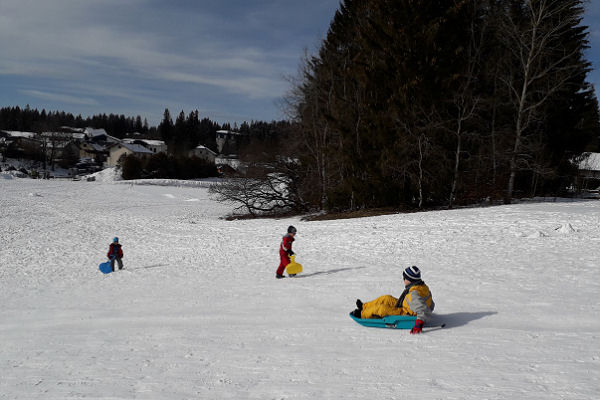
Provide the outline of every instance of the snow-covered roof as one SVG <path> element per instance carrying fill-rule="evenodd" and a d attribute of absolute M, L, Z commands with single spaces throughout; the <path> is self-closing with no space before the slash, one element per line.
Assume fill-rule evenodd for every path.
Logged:
<path fill-rule="evenodd" d="M 121 143 L 122 141 L 118 138 L 108 135 L 107 134 L 107 139 L 106 141 L 110 143 Z"/>
<path fill-rule="evenodd" d="M 106 150 L 105 146 L 95 143 L 91 142 L 93 143 L 87 142 L 89 143 L 84 143 L 84 146 L 89 150 L 101 152 Z"/>
<path fill-rule="evenodd" d="M 125 143 L 121 143 L 122 146 L 135 153 L 144 153 L 153 154 L 153 152 L 141 145 L 137 144 Z"/>
<path fill-rule="evenodd" d="M 89 127 L 88 127 L 83 131 L 88 135 L 94 137 L 103 135 L 107 135 L 107 132 L 103 129 L 97 129 Z"/>
<path fill-rule="evenodd" d="M 27 138 L 32 138 L 36 136 L 36 133 L 32 132 L 14 131 L 9 131 L 3 130 L 3 132 L 7 133 L 9 137 L 18 138 L 16 137 Z"/>
<path fill-rule="evenodd" d="M 585 153 L 589 156 L 583 160 L 584 161 L 579 162 L 578 166 L 580 170 L 596 171 L 600 171 L 600 153 Z"/>
<path fill-rule="evenodd" d="M 81 128 L 77 128 L 66 126 L 62 126 L 59 128 L 66 130 L 72 131 L 73 132 L 84 133 L 85 131 L 85 129 Z"/>
<path fill-rule="evenodd" d="M 244 135 L 244 134 L 237 132 L 229 130 L 219 130 L 215 133 L 225 135 Z"/>
<path fill-rule="evenodd" d="M 239 159 L 224 157 L 216 157 L 215 162 L 218 165 L 228 165 L 236 169 L 240 168 L 241 165 L 242 167 L 242 163 Z"/>
<path fill-rule="evenodd" d="M 196 149 L 203 150 L 205 149 L 211 153 L 212 153 L 216 155 L 218 153 L 216 153 L 207 147 L 202 145 L 200 145 L 196 147 Z"/>
<path fill-rule="evenodd" d="M 165 142 L 160 140 L 153 140 L 141 139 L 137 139 L 144 142 L 149 145 L 156 146 L 160 146 L 165 145 Z"/>
<path fill-rule="evenodd" d="M 130 138 L 126 138 L 122 140 L 122 142 L 127 143 L 143 142 L 144 143 L 151 146 L 164 146 L 166 142 L 159 140 L 138 139 Z"/>
<path fill-rule="evenodd" d="M 76 139 L 82 139 L 86 136 L 85 135 L 81 133 L 63 132 L 61 131 L 53 132 L 47 131 L 49 132 L 43 132 L 40 134 L 44 137 L 49 138 L 63 138 L 67 139 L 71 138 Z"/>

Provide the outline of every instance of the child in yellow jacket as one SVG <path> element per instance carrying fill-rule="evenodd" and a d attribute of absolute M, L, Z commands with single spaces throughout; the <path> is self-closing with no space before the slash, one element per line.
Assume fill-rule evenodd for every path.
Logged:
<path fill-rule="evenodd" d="M 422 280 L 419 268 L 415 266 L 407 267 L 403 272 L 405 290 L 398 299 L 390 295 L 385 295 L 363 304 L 359 298 L 356 303 L 358 308 L 352 314 L 358 318 L 381 318 L 391 315 L 403 315 L 418 316 L 415 324 L 410 334 L 421 333 L 424 324 L 431 316 L 435 306 L 431 293 L 428 287 Z"/>

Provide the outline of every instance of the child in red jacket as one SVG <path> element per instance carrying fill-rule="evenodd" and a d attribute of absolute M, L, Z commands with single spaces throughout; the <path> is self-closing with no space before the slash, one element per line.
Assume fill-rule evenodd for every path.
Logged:
<path fill-rule="evenodd" d="M 123 253 L 118 237 L 114 237 L 112 242 L 109 247 L 109 252 L 108 250 L 107 256 L 111 261 L 111 267 L 113 272 L 115 271 L 114 264 L 116 259 L 119 267 L 119 270 L 123 269 L 123 263 L 122 261 Z"/>
<path fill-rule="evenodd" d="M 280 247 L 279 251 L 280 255 L 280 264 L 276 272 L 276 278 L 279 279 L 284 278 L 283 272 L 284 272 L 286 267 L 290 262 L 290 256 L 294 255 L 294 252 L 292 250 L 292 243 L 295 239 L 294 238 L 297 231 L 294 226 L 289 226 L 286 234 L 283 238 Z"/>

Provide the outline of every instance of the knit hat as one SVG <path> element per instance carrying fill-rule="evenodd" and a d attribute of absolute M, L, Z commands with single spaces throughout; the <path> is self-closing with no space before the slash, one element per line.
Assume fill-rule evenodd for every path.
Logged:
<path fill-rule="evenodd" d="M 297 233 L 297 229 L 293 226 L 289 226 L 287 230 L 288 233 L 295 233 L 293 234 Z"/>
<path fill-rule="evenodd" d="M 414 282 L 421 280 L 421 273 L 418 267 L 414 266 L 412 266 L 407 268 L 403 271 L 403 278 L 409 281 Z"/>
<path fill-rule="evenodd" d="M 119 241 L 118 237 L 114 237 L 113 239 L 113 243 L 118 243 Z"/>

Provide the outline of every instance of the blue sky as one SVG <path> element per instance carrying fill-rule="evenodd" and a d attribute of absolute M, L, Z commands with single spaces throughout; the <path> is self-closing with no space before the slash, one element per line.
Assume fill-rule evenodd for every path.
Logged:
<path fill-rule="evenodd" d="M 159 123 L 165 108 L 169 108 L 173 115 L 198 109 L 201 117 L 206 116 L 219 122 L 284 119 L 279 100 L 291 87 L 286 77 L 295 76 L 304 50 L 314 52 L 318 47 L 338 6 L 338 0 L 159 0 L 0 0 L 0 106 L 29 105 L 33 108 L 64 111 L 85 116 L 102 113 L 124 114 L 128 116 L 142 115 L 152 125 Z M 584 23 L 590 26 L 590 48 L 588 58 L 595 66 L 588 79 L 600 89 L 600 1 L 589 2 Z"/>

